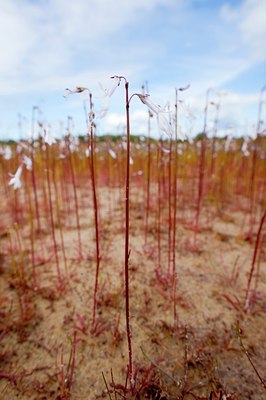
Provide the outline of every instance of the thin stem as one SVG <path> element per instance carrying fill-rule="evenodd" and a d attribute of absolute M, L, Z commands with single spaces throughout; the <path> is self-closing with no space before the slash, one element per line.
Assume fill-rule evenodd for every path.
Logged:
<path fill-rule="evenodd" d="M 58 190 L 56 181 L 55 170 L 55 160 L 53 160 L 52 177 L 54 189 L 56 206 L 56 210 L 58 223 L 59 228 L 61 245 L 62 249 L 64 263 L 65 273 L 67 277 L 68 275 L 68 271 L 66 255 L 65 248 L 64 237 L 63 233 L 61 217 L 60 212 L 59 201 Z"/>
<path fill-rule="evenodd" d="M 245 303 L 244 310 L 247 312 L 250 306 L 251 288 L 251 283 L 255 267 L 256 260 L 257 254 L 259 248 L 260 238 L 262 230 L 263 225 L 266 217 L 266 210 L 265 210 L 260 222 L 260 224 L 256 239 L 255 247 L 253 255 L 252 263 L 251 268 L 249 274 L 247 286 L 245 299 Z"/>
<path fill-rule="evenodd" d="M 169 148 L 170 152 L 169 151 L 168 168 L 168 274 L 170 273 L 171 257 L 171 253 L 172 247 L 171 249 L 172 233 L 172 224 L 171 201 L 172 187 L 171 183 L 172 173 L 172 138 L 170 138 L 170 144 Z"/>
<path fill-rule="evenodd" d="M 74 171 L 73 162 L 70 146 L 70 132 L 67 138 L 67 144 L 69 157 L 69 161 L 71 176 L 73 188 L 74 196 L 75 207 L 76 215 L 76 219 L 78 235 L 79 257 L 80 256 L 82 259 L 82 245 L 80 229 L 79 209 L 78 202 L 77 192 L 76 187 L 76 183 Z M 68 131 L 69 133 L 69 129 L 68 127 Z"/>
<path fill-rule="evenodd" d="M 248 359 L 248 360 L 253 368 L 263 387 L 266 389 L 266 383 L 262 378 L 256 367 L 251 358 L 248 351 L 244 345 L 243 342 L 242 338 L 242 334 L 241 329 L 238 321 L 237 328 L 237 334 L 239 339 L 240 345 L 242 348 Z"/>
<path fill-rule="evenodd" d="M 55 254 L 57 272 L 58 284 L 59 288 L 61 288 L 62 281 L 61 280 L 61 275 L 58 256 L 57 245 L 55 234 L 55 230 L 53 212 L 52 198 L 51 187 L 50 177 L 49 170 L 49 147 L 47 143 L 46 144 L 46 172 L 48 188 L 49 202 L 50 219 L 51 225 L 52 235 L 54 250 L 54 256 Z"/>
<path fill-rule="evenodd" d="M 152 115 L 150 111 L 148 111 L 148 152 L 147 171 L 147 195 L 146 206 L 145 225 L 145 244 L 147 244 L 148 231 L 149 223 L 149 219 L 150 201 L 150 178 L 151 172 L 150 174 L 151 168 L 151 144 L 150 131 L 151 127 L 150 120 L 152 117 Z"/>
<path fill-rule="evenodd" d="M 96 269 L 95 276 L 94 295 L 93 308 L 92 327 L 95 325 L 97 309 L 97 304 L 98 284 L 98 280 L 100 264 L 99 236 L 98 221 L 98 208 L 96 188 L 95 174 L 94 165 L 94 139 L 93 130 L 94 126 L 93 122 L 93 118 L 91 118 L 90 123 L 89 132 L 90 130 L 90 161 L 91 179 L 93 194 L 94 215 L 95 227 L 96 251 Z M 92 105 L 93 107 L 92 100 L 92 96 L 90 93 L 90 115 L 93 116 Z"/>
<path fill-rule="evenodd" d="M 162 151 L 161 149 L 162 145 L 162 141 L 161 138 L 159 143 L 158 141 L 157 148 L 157 164 L 158 170 L 157 179 L 158 199 L 158 211 L 157 232 L 157 238 L 158 258 L 158 269 L 162 268 L 161 267 L 161 178 L 162 158 Z"/>
<path fill-rule="evenodd" d="M 178 155 L 177 148 L 177 143 L 178 121 L 178 91 L 176 88 L 176 92 L 175 113 L 175 135 L 174 156 L 174 167 L 173 180 L 174 184 L 173 191 L 174 206 L 173 215 L 173 233 L 172 250 L 173 270 L 172 272 L 174 277 L 175 275 L 175 257 L 176 235 L 176 231 L 177 209 L 177 170 L 178 164 L 177 153 Z"/>
<path fill-rule="evenodd" d="M 128 346 L 128 350 L 129 360 L 128 369 L 129 379 L 132 386 L 134 382 L 132 382 L 133 379 L 132 374 L 133 370 L 132 361 L 132 351 L 131 336 L 130 321 L 129 298 L 129 258 L 130 254 L 129 247 L 129 205 L 130 183 L 130 126 L 129 103 L 129 93 L 128 89 L 130 84 L 125 80 L 126 102 L 126 123 L 127 145 L 126 168 L 126 178 L 125 201 L 125 290 L 126 312 L 126 325 Z"/>

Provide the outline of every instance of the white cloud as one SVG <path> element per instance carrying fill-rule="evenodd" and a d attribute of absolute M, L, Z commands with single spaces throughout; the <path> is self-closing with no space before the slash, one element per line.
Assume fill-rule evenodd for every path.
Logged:
<path fill-rule="evenodd" d="M 265 21 L 266 9 L 266 0 L 245 0 L 239 7 L 235 7 L 225 4 L 221 9 L 221 15 L 227 22 L 236 23 L 239 32 L 244 43 L 248 46 L 250 55 L 253 61 L 262 61 L 266 59 L 266 25 Z"/>
<path fill-rule="evenodd" d="M 248 132 L 249 134 L 253 133 L 256 122 L 259 97 L 258 93 L 242 94 L 234 92 L 228 91 L 220 99 L 220 108 L 218 129 L 223 136 L 225 130 L 229 127 L 236 133 L 241 129 L 241 132 Z M 195 122 L 195 127 L 194 132 L 200 131 L 202 129 L 203 121 L 203 113 L 205 104 L 203 98 L 199 96 L 195 96 L 191 97 L 188 97 L 187 102 L 190 103 L 193 111 L 198 118 Z M 215 108 L 210 105 L 208 109 L 208 119 L 207 130 L 212 129 L 216 115 Z M 212 95 L 211 100 L 215 102 L 219 101 L 218 96 Z"/>
<path fill-rule="evenodd" d="M 9 0 L 0 2 L 0 51 L 3 56 L 0 67 L 1 78 L 0 85 L 3 93 L 18 92 L 34 90 L 52 89 L 60 85 L 55 83 L 76 76 L 90 74 L 102 68 L 97 61 L 100 55 L 100 62 L 106 65 L 107 77 L 110 73 L 110 67 L 117 69 L 118 59 L 123 60 L 122 68 L 124 75 L 129 69 L 138 71 L 141 57 L 150 53 L 144 42 L 137 45 L 130 45 L 130 51 L 125 47 L 117 49 L 114 35 L 138 21 L 142 14 L 153 10 L 157 5 L 162 4 L 170 6 L 174 0 L 136 0 L 132 1 L 118 0 L 115 3 L 109 0 L 77 0 L 73 1 L 53 0 L 30 2 L 26 0 Z"/>
<path fill-rule="evenodd" d="M 101 134 L 110 133 L 115 133 L 124 134 L 126 131 L 126 120 L 125 115 L 111 112 L 107 114 L 106 118 L 101 122 L 100 131 Z M 132 110 L 130 113 L 130 128 L 131 134 L 143 134 L 147 135 L 148 113 L 145 107 L 134 109 L 134 106 L 132 106 Z M 155 128 L 155 133 L 156 135 L 156 125 Z"/>
<path fill-rule="evenodd" d="M 30 21 L 25 15 L 22 10 L 19 9 L 16 1 L 11 0 L 7 2 L 1 1 L 0 8 L 0 48 L 1 56 L 0 71 L 1 75 L 8 75 L 12 72 L 18 72 L 22 62 L 23 62 L 27 53 L 33 44 L 34 40 L 33 33 Z"/>
<path fill-rule="evenodd" d="M 246 0 L 238 6 L 223 6 L 219 12 L 219 7 L 195 9 L 193 1 L 177 0 L 102 0 L 7 0 L 0 0 L 0 51 L 2 55 L 0 67 L 1 109 L 4 105 L 1 117 L 1 132 L 16 130 L 16 113 L 20 112 L 30 118 L 32 105 L 43 99 L 43 110 L 47 119 L 54 125 L 68 114 L 73 115 L 76 120 L 81 120 L 80 131 L 84 125 L 84 118 L 81 99 L 77 96 L 69 97 L 66 102 L 62 97 L 65 87 L 88 86 L 94 95 L 95 111 L 100 110 L 102 94 L 98 86 L 99 81 L 108 80 L 112 74 L 122 74 L 129 80 L 131 93 L 140 91 L 140 86 L 145 79 L 149 79 L 150 90 L 153 101 L 164 106 L 167 101 L 174 102 L 174 88 L 191 83 L 189 91 L 179 96 L 191 104 L 197 117 L 194 130 L 200 129 L 202 124 L 202 111 L 204 107 L 205 91 L 209 86 L 223 87 L 249 70 L 258 62 L 265 58 L 266 26 L 263 20 L 266 4 L 265 0 Z M 124 129 L 124 90 L 120 88 L 120 94 L 116 93 L 112 98 L 109 114 L 99 125 L 100 132 L 120 129 Z M 242 120 L 251 107 L 235 94 L 224 99 L 224 114 L 228 103 L 229 105 L 225 117 L 231 120 L 238 118 Z M 132 131 L 145 133 L 147 127 L 146 112 L 135 99 L 131 111 Z M 197 34 L 197 29 L 201 29 L 203 20 L 205 25 L 201 36 Z M 208 40 L 209 32 L 213 33 L 210 47 Z M 157 135 L 156 125 L 154 121 L 153 131 Z M 4 122 L 8 113 L 11 121 Z M 10 111 L 13 106 L 13 119 Z"/>
<path fill-rule="evenodd" d="M 266 2 L 262 0 L 247 0 L 243 7 L 243 18 L 240 24 L 240 28 L 244 36 L 244 38 L 251 47 L 253 55 L 256 59 L 260 59 L 265 60 L 266 56 L 266 25 L 265 21 L 266 11 Z"/>

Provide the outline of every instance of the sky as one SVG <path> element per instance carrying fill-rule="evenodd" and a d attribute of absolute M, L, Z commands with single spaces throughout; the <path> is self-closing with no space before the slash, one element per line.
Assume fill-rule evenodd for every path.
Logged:
<path fill-rule="evenodd" d="M 95 114 L 99 114 L 104 94 L 102 88 L 109 88 L 112 75 L 123 75 L 129 83 L 130 94 L 142 92 L 142 84 L 148 89 L 151 102 L 169 109 L 169 117 L 174 109 L 176 89 L 191 84 L 189 89 L 179 93 L 179 127 L 189 137 L 202 131 L 207 90 L 209 90 L 207 133 L 212 136 L 217 107 L 220 103 L 218 127 L 218 135 L 254 135 L 256 129 L 260 91 L 266 83 L 266 0 L 77 0 L 73 1 L 59 0 L 0 0 L 0 139 L 19 139 L 32 136 L 32 118 L 34 114 L 34 135 L 37 134 L 36 120 L 48 125 L 56 138 L 66 133 L 68 116 L 71 116 L 71 133 L 84 135 L 87 131 L 83 105 L 86 100 L 85 94 L 75 94 L 63 98 L 66 89 L 81 86 L 89 88 L 93 98 Z M 109 111 L 105 118 L 96 120 L 97 134 L 114 133 L 125 133 L 125 91 L 122 82 L 111 98 Z M 136 95 L 130 102 L 131 134 L 147 134 L 147 108 Z M 151 127 L 153 137 L 158 137 L 159 130 L 154 117 Z M 266 90 L 263 95 L 262 119 L 266 119 Z"/>

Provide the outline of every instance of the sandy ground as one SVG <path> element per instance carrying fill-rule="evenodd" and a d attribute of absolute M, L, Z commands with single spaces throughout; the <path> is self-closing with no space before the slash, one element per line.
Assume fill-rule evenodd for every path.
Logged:
<path fill-rule="evenodd" d="M 262 246 L 260 257 L 258 283 L 255 303 L 251 313 L 245 315 L 231 305 L 226 296 L 236 303 L 236 297 L 243 303 L 254 249 L 255 235 L 252 244 L 244 239 L 246 215 L 244 211 L 229 208 L 220 215 L 211 204 L 202 211 L 197 251 L 192 251 L 193 233 L 188 222 L 195 211 L 186 208 L 185 215 L 178 214 L 176 248 L 176 291 L 172 289 L 172 276 L 168 273 L 168 232 L 167 215 L 162 215 L 161 232 L 161 266 L 158 270 L 156 207 L 151 208 L 148 242 L 144 247 L 144 216 L 143 197 L 136 192 L 132 194 L 130 236 L 130 307 L 134 370 L 140 369 L 137 375 L 137 388 L 150 366 L 149 387 L 139 393 L 127 394 L 127 398 L 182 399 L 182 386 L 191 391 L 184 398 L 208 399 L 212 390 L 214 398 L 219 398 L 219 389 L 224 394 L 223 399 L 241 399 L 264 400 L 266 393 L 240 344 L 237 334 L 237 320 L 242 330 L 243 343 L 262 378 L 266 380 L 266 324 L 265 320 L 266 302 L 266 246 Z M 111 370 L 115 384 L 125 385 L 128 358 L 125 322 L 124 285 L 124 260 L 123 202 L 120 189 L 101 189 L 99 193 L 101 208 L 100 228 L 101 232 L 101 258 L 99 279 L 98 324 L 96 331 L 92 334 L 90 323 L 92 317 L 95 270 L 95 249 L 93 212 L 86 195 L 79 192 L 82 247 L 82 258 L 77 255 L 77 233 L 74 214 L 62 214 L 63 235 L 67 257 L 67 272 L 64 267 L 59 229 L 56 230 L 61 270 L 66 285 L 62 294 L 57 289 L 56 268 L 50 231 L 46 229 L 35 236 L 37 286 L 29 285 L 23 293 L 14 265 L 24 265 L 27 277 L 31 272 L 29 229 L 27 225 L 18 232 L 23 239 L 23 251 L 14 250 L 12 256 L 8 236 L 9 216 L 5 212 L 1 221 L 0 296 L 0 399 L 67 399 L 67 379 L 69 379 L 71 355 L 71 339 L 77 331 L 75 365 L 71 394 L 72 399 L 108 399 L 102 372 L 111 391 L 108 396 L 123 400 L 122 389 L 112 390 Z M 22 323 L 19 298 L 28 299 L 30 318 Z M 176 320 L 174 312 L 174 297 L 176 305 Z"/>

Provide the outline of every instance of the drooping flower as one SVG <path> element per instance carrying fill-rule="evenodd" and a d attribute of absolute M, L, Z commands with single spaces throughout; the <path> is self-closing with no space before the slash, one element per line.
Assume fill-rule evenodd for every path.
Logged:
<path fill-rule="evenodd" d="M 4 149 L 4 159 L 6 160 L 10 160 L 12 157 L 12 151 L 10 147 L 8 146 L 7 145 Z"/>
<path fill-rule="evenodd" d="M 90 147 L 88 147 L 87 149 L 86 147 L 85 154 L 87 158 L 90 156 Z"/>
<path fill-rule="evenodd" d="M 188 84 L 184 86 L 179 88 L 178 90 L 181 91 L 185 91 L 190 88 L 190 86 L 192 85 Z"/>
<path fill-rule="evenodd" d="M 127 143 L 123 141 L 122 140 L 121 146 L 123 150 L 127 150 Z"/>
<path fill-rule="evenodd" d="M 121 80 L 121 77 L 117 76 L 114 76 L 110 79 L 113 79 L 113 81 L 109 88 L 102 88 L 104 87 L 100 84 L 101 89 L 104 91 L 104 97 L 102 102 L 102 106 L 100 111 L 97 117 L 101 119 L 104 118 L 108 111 L 109 110 L 110 100 L 111 97 L 117 88 L 120 84 Z"/>
<path fill-rule="evenodd" d="M 32 170 L 32 161 L 28 156 L 24 155 L 23 158 L 23 162 L 26 166 L 27 171 L 28 170 Z"/>
<path fill-rule="evenodd" d="M 170 153 L 170 150 L 165 148 L 162 146 L 161 149 L 164 153 Z"/>
<path fill-rule="evenodd" d="M 18 168 L 15 174 L 9 174 L 12 178 L 10 180 L 8 184 L 11 185 L 13 185 L 15 190 L 21 188 L 22 184 L 21 185 L 21 180 L 20 180 L 23 168 L 23 164 L 21 164 Z"/>
<path fill-rule="evenodd" d="M 108 150 L 108 151 L 110 155 L 113 159 L 116 159 L 117 157 L 116 153 L 111 149 Z"/>
<path fill-rule="evenodd" d="M 166 111 L 160 107 L 161 106 L 155 104 L 150 100 L 149 95 L 145 94 L 137 94 L 138 98 L 139 97 L 143 104 L 145 104 L 150 110 L 151 111 L 157 115 L 157 119 L 158 125 L 161 131 L 165 133 L 167 136 L 172 137 L 173 135 L 173 131 L 172 127 L 169 122 L 169 118 L 166 116 L 169 116 L 169 111 Z"/>
<path fill-rule="evenodd" d="M 113 79 L 112 85 L 110 85 L 110 87 L 105 91 L 106 95 L 110 98 L 113 94 L 116 89 L 120 84 L 121 80 L 121 77 L 117 76 L 114 76 L 110 78 Z"/>
<path fill-rule="evenodd" d="M 50 146 L 54 143 L 56 143 L 56 140 L 52 137 L 51 132 L 49 129 L 45 129 L 44 132 L 44 139 L 45 143 L 46 143 Z"/>
<path fill-rule="evenodd" d="M 66 92 L 63 97 L 66 97 L 71 94 L 84 92 L 86 90 L 90 90 L 87 88 L 78 86 L 73 89 L 66 88 L 66 90 L 65 88 Z"/>
<path fill-rule="evenodd" d="M 224 149 L 226 153 L 227 152 L 229 151 L 230 144 L 232 139 L 231 135 L 228 135 L 226 138 Z"/>
<path fill-rule="evenodd" d="M 110 97 L 106 95 L 105 95 L 103 99 L 101 109 L 98 115 L 98 118 L 101 119 L 105 117 L 109 109 L 110 101 Z"/>
<path fill-rule="evenodd" d="M 245 157 L 247 157 L 251 154 L 250 153 L 248 150 L 248 138 L 245 138 L 245 139 L 241 148 L 241 150 L 243 153 Z"/>
<path fill-rule="evenodd" d="M 157 114 L 162 111 L 161 107 L 159 105 L 155 105 L 150 99 L 150 95 L 146 94 L 137 94 L 138 98 L 139 97 L 143 104 L 145 104 L 150 110 L 156 114 Z"/>

